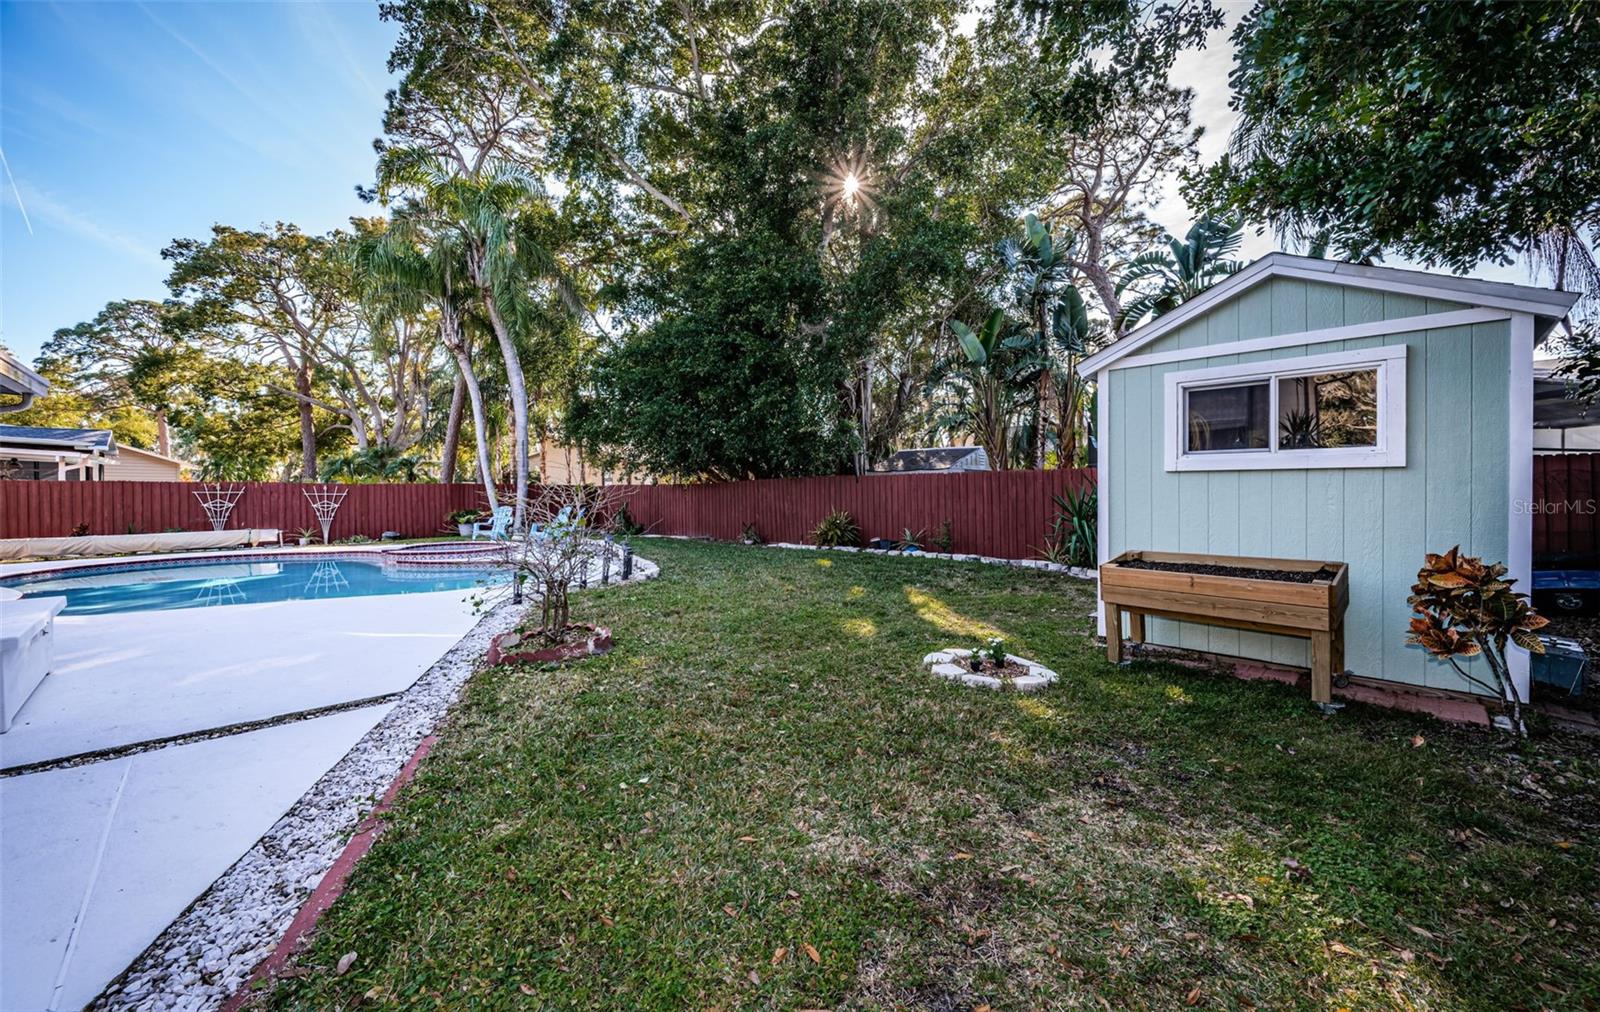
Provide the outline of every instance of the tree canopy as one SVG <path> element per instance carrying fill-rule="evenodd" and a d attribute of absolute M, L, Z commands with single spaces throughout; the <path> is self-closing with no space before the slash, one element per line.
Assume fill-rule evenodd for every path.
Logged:
<path fill-rule="evenodd" d="M 1228 155 L 1198 187 L 1210 203 L 1229 205 L 1301 242 L 1328 235 L 1351 248 L 1378 248 L 1459 270 L 1518 253 L 1552 252 L 1552 260 L 1577 257 L 1592 266 L 1580 237 L 1600 227 L 1600 9 L 1585 0 L 1460 0 L 1454 3 L 1372 2 L 1354 5 L 1321 5 L 1282 0 L 1261 0 L 1245 16 L 1233 34 L 1238 58 L 1230 79 L 1239 121 Z"/>

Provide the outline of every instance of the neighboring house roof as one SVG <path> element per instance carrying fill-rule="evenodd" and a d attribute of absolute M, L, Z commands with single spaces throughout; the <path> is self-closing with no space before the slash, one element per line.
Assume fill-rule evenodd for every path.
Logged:
<path fill-rule="evenodd" d="M 1078 370 L 1085 378 L 1258 284 L 1275 277 L 1290 278 L 1420 296 L 1533 315 L 1540 322 L 1535 335 L 1540 337 L 1564 317 L 1580 296 L 1571 292 L 1389 267 L 1364 265 L 1274 252 L 1263 257 L 1171 311 L 1134 330 L 1128 336 L 1079 363 Z"/>
<path fill-rule="evenodd" d="M 41 396 L 49 393 L 49 382 L 24 364 L 4 349 L 0 347 L 0 393 Z"/>
<path fill-rule="evenodd" d="M 129 445 L 123 445 L 118 448 L 118 454 L 131 454 L 153 460 L 176 464 L 182 467 L 190 466 L 188 461 L 175 457 L 162 454 L 156 451 Z"/>
<path fill-rule="evenodd" d="M 897 451 L 873 468 L 874 472 L 905 472 L 963 470 L 990 470 L 990 465 L 984 448 L 973 446 L 914 448 Z"/>
<path fill-rule="evenodd" d="M 104 429 L 81 429 L 31 426 L 0 425 L 0 445 L 21 446 L 88 452 L 116 453 L 117 449 L 112 432 Z"/>

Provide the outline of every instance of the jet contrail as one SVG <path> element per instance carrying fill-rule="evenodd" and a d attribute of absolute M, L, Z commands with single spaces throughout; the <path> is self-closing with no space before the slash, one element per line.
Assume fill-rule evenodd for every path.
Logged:
<path fill-rule="evenodd" d="M 30 236 L 34 234 L 31 226 L 31 222 L 12 173 L 3 152 L 3 148 L 0 148 L 0 166 L 4 167 L 8 181 L 13 191 L 18 207 Z"/>

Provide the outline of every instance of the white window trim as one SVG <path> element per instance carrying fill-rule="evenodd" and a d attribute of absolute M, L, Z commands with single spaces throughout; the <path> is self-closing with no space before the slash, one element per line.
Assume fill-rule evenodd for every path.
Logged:
<path fill-rule="evenodd" d="M 1171 372 L 1165 375 L 1164 418 L 1165 470 L 1171 472 L 1404 467 L 1406 459 L 1406 377 L 1407 345 L 1401 345 Z M 1377 369 L 1378 433 L 1376 446 L 1286 450 L 1276 449 L 1278 379 L 1300 375 L 1368 368 Z M 1252 381 L 1270 381 L 1272 446 L 1262 450 L 1185 451 L 1187 426 L 1181 407 L 1188 389 L 1241 384 Z"/>

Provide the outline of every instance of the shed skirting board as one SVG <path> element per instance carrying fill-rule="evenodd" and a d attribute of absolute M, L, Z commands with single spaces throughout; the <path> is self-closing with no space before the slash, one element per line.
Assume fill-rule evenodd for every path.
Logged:
<path fill-rule="evenodd" d="M 1465 687 L 1454 671 L 1406 643 L 1409 589 L 1425 553 L 1456 545 L 1491 562 L 1504 560 L 1526 588 L 1532 516 L 1513 513 L 1514 500 L 1531 498 L 1531 356 L 1536 320 L 1524 315 L 1513 338 L 1513 313 L 1478 311 L 1364 286 L 1336 289 L 1283 279 L 1228 300 L 1146 348 L 1148 365 L 1125 359 L 1099 369 L 1100 559 L 1137 549 L 1342 560 L 1350 564 L 1351 603 L 1346 620 L 1347 665 L 1355 675 L 1447 691 Z M 1165 377 L 1169 372 L 1257 363 L 1345 352 L 1372 355 L 1376 348 L 1404 345 L 1407 353 L 1405 467 L 1166 472 L 1163 447 Z M 1309 663 L 1303 641 L 1153 619 L 1145 629 L 1150 642 L 1299 668 Z M 1280 345 L 1294 334 L 1354 334 L 1366 336 Z M 1240 343 L 1239 335 L 1268 336 L 1272 347 Z M 1452 325 L 1418 327 L 1422 319 Z"/>

